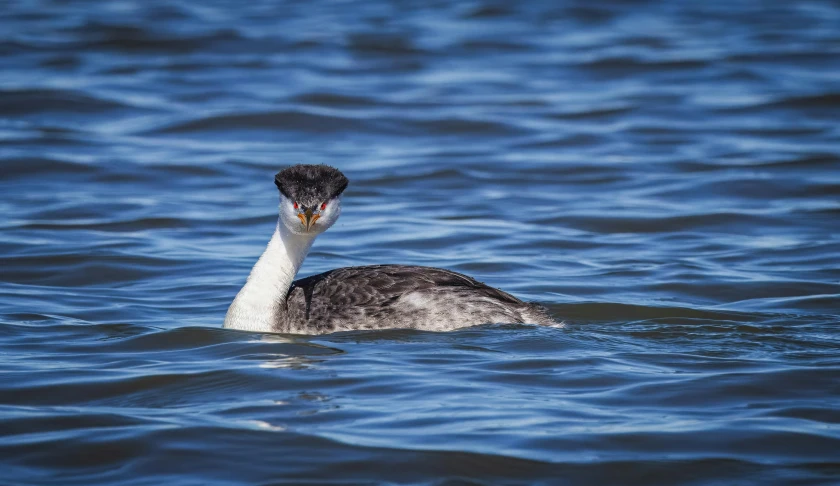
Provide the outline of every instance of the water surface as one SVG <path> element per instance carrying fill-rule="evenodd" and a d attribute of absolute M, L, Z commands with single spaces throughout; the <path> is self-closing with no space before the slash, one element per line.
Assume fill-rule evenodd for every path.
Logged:
<path fill-rule="evenodd" d="M 840 132 L 840 7 L 834 2 L 530 2 L 519 7 L 502 3 L 324 2 L 69 2 L 7 1 L 0 16 L 0 465 L 2 484 L 435 484 L 837 484 L 840 480 Z M 340 222 L 317 241 L 301 272 L 304 276 L 347 265 L 395 263 L 448 267 L 548 307 L 564 329 L 498 323 L 447 333 L 406 331 L 354 332 L 312 337 L 222 331 L 224 312 L 273 231 L 277 200 L 272 174 L 293 163 L 327 163 L 342 169 L 351 180 Z"/>

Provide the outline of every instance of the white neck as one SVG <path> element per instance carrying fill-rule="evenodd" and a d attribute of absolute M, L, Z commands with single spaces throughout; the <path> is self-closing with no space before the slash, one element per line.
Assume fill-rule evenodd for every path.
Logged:
<path fill-rule="evenodd" d="M 229 308 L 224 323 L 225 328 L 262 332 L 276 331 L 276 326 L 285 310 L 282 303 L 315 238 L 314 236 L 297 235 L 290 232 L 279 218 L 275 231 L 264 252 L 253 268 L 245 284 L 238 294 Z"/>

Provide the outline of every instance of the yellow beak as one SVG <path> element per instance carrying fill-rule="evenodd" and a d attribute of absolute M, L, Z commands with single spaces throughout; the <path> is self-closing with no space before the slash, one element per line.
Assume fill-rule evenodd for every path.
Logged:
<path fill-rule="evenodd" d="M 298 217 L 301 221 L 307 231 L 309 231 L 315 223 L 321 216 L 318 214 L 314 214 L 311 208 L 297 214 Z"/>

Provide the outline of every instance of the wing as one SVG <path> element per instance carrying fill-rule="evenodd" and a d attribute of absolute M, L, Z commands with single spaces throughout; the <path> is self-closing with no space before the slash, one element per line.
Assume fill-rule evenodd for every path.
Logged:
<path fill-rule="evenodd" d="M 395 305 L 400 298 L 409 294 L 418 295 L 425 293 L 455 298 L 497 302 L 503 305 L 518 307 L 528 305 L 509 294 L 488 286 L 469 277 L 449 270 L 428 267 L 393 265 L 374 265 L 369 266 L 341 268 L 295 281 L 286 296 L 287 314 L 291 322 L 306 322 L 309 328 L 315 327 L 320 331 L 328 331 L 336 328 L 339 322 L 359 328 L 379 327 L 368 323 L 385 323 L 404 318 L 405 309 Z"/>

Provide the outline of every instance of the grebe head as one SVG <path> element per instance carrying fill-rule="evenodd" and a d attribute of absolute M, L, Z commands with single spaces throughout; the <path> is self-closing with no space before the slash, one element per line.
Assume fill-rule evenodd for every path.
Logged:
<path fill-rule="evenodd" d="M 275 182 L 280 192 L 279 212 L 283 225 L 294 234 L 315 236 L 325 231 L 335 223 L 341 213 L 340 198 L 348 183 L 348 179 L 337 169 L 324 165 L 296 165 L 282 170 L 275 175 Z"/>

